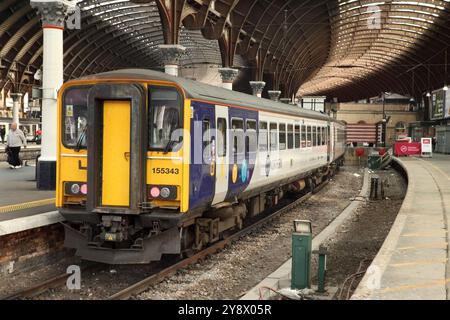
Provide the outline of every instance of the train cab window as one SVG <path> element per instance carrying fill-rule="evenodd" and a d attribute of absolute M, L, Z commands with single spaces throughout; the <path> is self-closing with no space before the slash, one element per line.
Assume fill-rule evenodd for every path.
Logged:
<path fill-rule="evenodd" d="M 87 117 L 88 92 L 91 87 L 75 87 L 73 88 L 69 88 L 65 93 L 63 99 L 64 102 L 63 107 L 63 133 L 62 131 L 63 137 L 62 141 L 64 146 L 68 148 L 83 149 L 87 147 Z"/>
<path fill-rule="evenodd" d="M 241 119 L 232 119 L 231 124 L 232 133 L 233 139 L 233 153 L 234 163 L 237 164 L 239 160 L 242 156 L 244 152 L 244 121 Z"/>
<path fill-rule="evenodd" d="M 299 149 L 301 144 L 301 140 L 300 125 L 295 125 L 295 149 Z"/>
<path fill-rule="evenodd" d="M 301 128 L 301 148 L 306 148 L 307 146 L 307 139 L 306 130 L 307 128 L 304 124 Z"/>
<path fill-rule="evenodd" d="M 258 146 L 257 139 L 257 124 L 256 120 L 247 120 L 246 123 L 245 145 L 246 151 L 246 156 L 248 159 L 249 153 L 255 153 L 257 150 L 257 144 Z"/>
<path fill-rule="evenodd" d="M 259 151 L 264 152 L 268 151 L 268 131 L 267 122 L 264 122 L 260 121 L 259 124 Z"/>
<path fill-rule="evenodd" d="M 271 151 L 275 151 L 278 150 L 278 124 L 276 123 L 270 123 L 270 149 Z"/>
<path fill-rule="evenodd" d="M 286 150 L 286 124 L 280 124 L 279 127 L 279 149 L 282 150 Z"/>
<path fill-rule="evenodd" d="M 291 124 L 289 124 L 288 127 L 288 134 L 287 138 L 288 144 L 288 149 L 293 149 L 294 147 L 294 126 Z"/>
<path fill-rule="evenodd" d="M 307 147 L 309 148 L 313 146 L 312 141 L 312 130 L 311 126 L 307 126 Z"/>
<path fill-rule="evenodd" d="M 149 103 L 149 111 L 150 115 L 149 120 L 149 149 L 155 151 L 175 151 L 180 149 L 183 139 L 181 130 L 177 130 L 182 128 L 182 111 L 183 101 L 181 96 L 177 89 L 172 87 L 150 87 L 149 92 L 150 96 Z"/>
<path fill-rule="evenodd" d="M 221 157 L 225 157 L 227 152 L 226 153 L 227 147 L 227 120 L 224 118 L 218 118 L 217 121 L 217 148 L 218 156 Z"/>

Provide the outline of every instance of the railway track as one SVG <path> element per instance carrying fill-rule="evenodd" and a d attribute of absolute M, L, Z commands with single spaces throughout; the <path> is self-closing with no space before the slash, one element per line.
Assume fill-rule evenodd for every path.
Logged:
<path fill-rule="evenodd" d="M 51 278 L 46 280 L 38 284 L 15 293 L 4 297 L 0 297 L 0 300 L 14 300 L 31 298 L 44 293 L 51 289 L 60 287 L 66 284 L 68 278 L 71 274 L 64 273 Z M 98 269 L 100 267 L 96 267 L 93 265 L 89 265 L 81 269 L 82 273 L 90 270 Z"/>
<path fill-rule="evenodd" d="M 308 193 L 304 196 L 296 200 L 290 204 L 273 213 L 272 213 L 253 224 L 231 235 L 227 238 L 214 244 L 191 257 L 187 258 L 152 275 L 109 297 L 108 300 L 126 300 L 133 296 L 141 293 L 148 289 L 149 287 L 158 283 L 170 276 L 175 274 L 179 270 L 196 263 L 221 250 L 228 246 L 233 242 L 250 233 L 273 219 L 294 208 L 311 197 L 313 193 Z M 314 192 L 317 192 L 327 184 L 327 181 L 317 188 Z"/>
<path fill-rule="evenodd" d="M 301 204 L 328 184 L 328 180 L 315 189 L 313 192 L 309 193 L 274 212 L 269 214 L 263 218 L 222 240 L 208 247 L 192 256 L 175 263 L 148 277 L 106 298 L 109 300 L 125 300 L 146 290 L 151 286 L 156 284 L 168 277 L 175 274 L 179 270 L 203 260 L 209 256 L 216 253 L 225 248 L 242 237 L 252 232 L 277 217 Z M 0 300 L 12 300 L 32 298 L 46 292 L 51 289 L 63 286 L 70 275 L 65 273 L 42 282 L 36 285 L 7 296 L 0 298 Z M 82 269 L 83 272 L 95 268 L 92 264 Z"/>

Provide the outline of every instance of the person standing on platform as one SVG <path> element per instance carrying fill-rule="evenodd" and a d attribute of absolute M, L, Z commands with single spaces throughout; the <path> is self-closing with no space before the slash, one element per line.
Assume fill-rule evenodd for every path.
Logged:
<path fill-rule="evenodd" d="M 0 129 L 0 137 L 3 145 L 5 137 L 6 133 L 5 127 L 3 126 L 1 126 Z"/>
<path fill-rule="evenodd" d="M 17 128 L 17 123 L 12 123 L 11 128 L 7 136 L 7 144 L 6 146 L 9 154 L 8 161 L 11 169 L 16 169 L 22 167 L 22 162 L 19 156 L 20 151 L 22 146 L 26 149 L 27 143 L 26 138 L 21 130 Z"/>

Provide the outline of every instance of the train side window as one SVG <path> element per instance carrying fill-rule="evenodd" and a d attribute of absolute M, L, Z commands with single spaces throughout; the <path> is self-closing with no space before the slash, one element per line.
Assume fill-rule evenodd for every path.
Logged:
<path fill-rule="evenodd" d="M 320 146 L 321 144 L 321 129 L 320 127 L 316 127 L 316 146 Z"/>
<path fill-rule="evenodd" d="M 279 149 L 282 150 L 286 150 L 286 124 L 279 124 Z"/>
<path fill-rule="evenodd" d="M 293 149 L 294 147 L 294 126 L 291 124 L 289 124 L 288 127 L 288 149 Z"/>
<path fill-rule="evenodd" d="M 308 148 L 312 147 L 313 143 L 312 145 L 312 130 L 311 126 L 307 126 L 307 146 Z"/>
<path fill-rule="evenodd" d="M 278 124 L 276 123 L 270 123 L 270 149 L 271 151 L 275 151 L 278 150 Z"/>
<path fill-rule="evenodd" d="M 307 144 L 307 140 L 306 131 L 307 127 L 304 125 L 302 125 L 301 130 L 301 148 L 306 148 Z"/>
<path fill-rule="evenodd" d="M 202 130 L 203 142 L 203 146 L 202 151 L 203 149 L 203 155 L 204 163 L 211 163 L 213 159 L 214 156 L 215 158 L 214 149 L 212 145 L 212 137 L 210 128 L 211 128 L 210 120 L 205 118 L 202 122 Z M 205 152 L 206 149 L 209 148 L 209 152 Z"/>
<path fill-rule="evenodd" d="M 268 131 L 267 122 L 264 122 L 260 121 L 259 124 L 259 151 L 264 152 L 268 151 Z"/>
<path fill-rule="evenodd" d="M 231 122 L 231 126 L 233 138 L 233 151 L 234 163 L 237 164 L 239 160 L 242 156 L 244 152 L 244 123 L 243 119 L 237 119 L 233 118 Z"/>
<path fill-rule="evenodd" d="M 300 125 L 295 125 L 295 140 L 294 138 L 295 142 L 295 149 L 299 149 L 301 144 L 300 135 Z"/>
<path fill-rule="evenodd" d="M 218 118 L 217 121 L 217 129 L 218 133 L 217 134 L 221 136 L 217 138 L 217 147 L 218 157 L 222 157 L 226 156 L 227 144 L 227 120 L 224 118 Z"/>
<path fill-rule="evenodd" d="M 317 129 L 314 125 L 312 128 L 312 147 L 315 147 L 317 144 Z"/>
<path fill-rule="evenodd" d="M 246 123 L 246 132 L 245 139 L 246 156 L 248 159 L 249 153 L 255 153 L 257 150 L 257 124 L 256 120 L 247 120 Z"/>

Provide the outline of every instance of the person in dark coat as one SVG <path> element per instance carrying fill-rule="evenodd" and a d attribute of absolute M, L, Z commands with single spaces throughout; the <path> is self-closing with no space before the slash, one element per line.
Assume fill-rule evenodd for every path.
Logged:
<path fill-rule="evenodd" d="M 0 137 L 3 145 L 5 137 L 6 134 L 6 130 L 4 126 L 1 126 L 0 129 Z"/>

